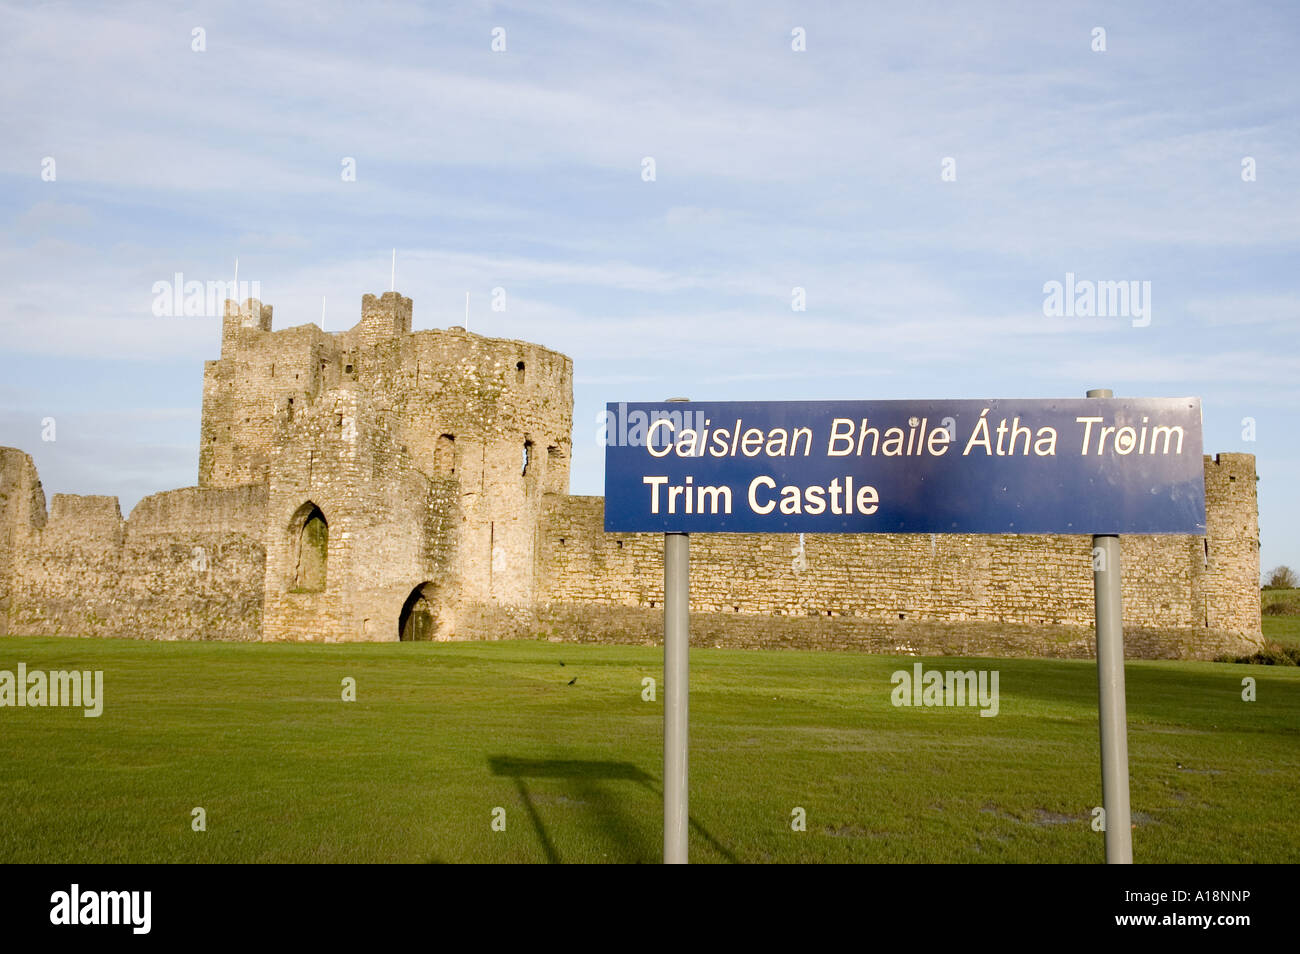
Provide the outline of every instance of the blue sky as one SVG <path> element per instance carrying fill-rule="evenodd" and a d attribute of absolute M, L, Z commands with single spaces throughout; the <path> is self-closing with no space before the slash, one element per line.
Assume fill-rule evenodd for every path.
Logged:
<path fill-rule="evenodd" d="M 397 290 L 414 298 L 417 329 L 461 323 L 469 291 L 471 331 L 538 341 L 575 359 L 574 493 L 602 492 L 596 413 L 608 400 L 1072 397 L 1098 386 L 1126 395 L 1203 397 L 1206 449 L 1258 455 L 1263 564 L 1300 567 L 1299 327 L 1300 321 L 1300 9 L 1293 4 L 1039 4 L 499 3 L 119 4 L 0 3 L 0 242 L 0 442 L 34 454 L 47 492 L 119 494 L 125 512 L 144 494 L 196 482 L 202 362 L 219 354 L 219 319 L 152 316 L 152 285 L 178 272 L 201 281 L 229 279 L 238 255 L 241 279 L 257 280 L 279 327 L 319 321 L 324 296 L 329 331 L 356 323 L 361 295 L 388 289 L 391 248 L 397 247 Z M 1044 284 L 1070 272 L 1082 279 L 1151 282 L 1151 320 L 1043 317 Z M 506 289 L 506 311 L 488 308 L 492 288 Z M 40 440 L 44 417 L 56 418 L 57 441 Z M 356 159 L 356 182 L 342 181 L 342 158 Z M 807 311 L 791 310 L 794 287 L 806 289 Z M 1255 159 L 1256 181 L 1242 181 L 1242 158 Z M 55 158 L 56 180 L 41 179 L 43 158 Z M 940 178 L 944 157 L 955 159 L 956 180 Z M 805 30 L 806 51 L 791 50 L 793 29 Z M 1105 28 L 1106 51 L 1094 52 L 1093 28 Z M 505 30 L 505 52 L 490 49 L 496 27 Z M 643 158 L 654 157 L 655 181 L 643 180 Z M 206 50 L 193 51 L 193 29 L 203 28 Z M 1243 439 L 1243 418 L 1255 420 L 1255 440 Z"/>

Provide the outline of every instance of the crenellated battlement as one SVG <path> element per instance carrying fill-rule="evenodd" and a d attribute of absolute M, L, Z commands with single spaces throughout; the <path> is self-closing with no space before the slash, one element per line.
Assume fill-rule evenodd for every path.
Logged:
<path fill-rule="evenodd" d="M 270 332 L 272 325 L 272 306 L 262 304 L 258 299 L 248 298 L 241 304 L 227 298 L 224 303 L 221 351 L 223 355 L 233 352 L 244 339 L 246 331 Z"/>

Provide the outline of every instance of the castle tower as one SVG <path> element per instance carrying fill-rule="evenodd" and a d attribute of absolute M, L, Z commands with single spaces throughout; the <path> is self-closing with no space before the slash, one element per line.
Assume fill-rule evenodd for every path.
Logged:
<path fill-rule="evenodd" d="M 1256 464 L 1253 454 L 1221 453 L 1205 459 L 1205 482 L 1207 513 L 1207 535 L 1197 542 L 1202 551 L 1193 560 L 1198 585 L 1193 591 L 1195 623 L 1214 631 L 1259 633 L 1261 616 L 1259 549 L 1259 531 Z"/>
<path fill-rule="evenodd" d="M 390 292 L 362 297 L 360 322 L 347 331 L 328 333 L 311 324 L 273 331 L 269 305 L 227 302 L 220 359 L 206 363 L 199 484 L 213 489 L 264 483 L 268 487 L 264 632 L 267 639 L 351 640 L 454 635 L 462 609 L 471 614 L 529 611 L 534 601 L 536 542 L 545 494 L 568 492 L 572 420 L 572 364 L 568 357 L 530 343 L 474 335 L 461 328 L 412 332 L 412 299 Z"/>

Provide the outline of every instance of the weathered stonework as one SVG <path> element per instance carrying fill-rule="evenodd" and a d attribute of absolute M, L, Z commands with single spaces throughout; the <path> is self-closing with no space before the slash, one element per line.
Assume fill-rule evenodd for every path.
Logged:
<path fill-rule="evenodd" d="M 662 538 L 655 534 L 604 534 L 602 498 L 568 496 L 572 425 L 572 363 L 566 356 L 526 342 L 482 337 L 457 328 L 411 332 L 412 301 L 392 292 L 363 298 L 361 322 L 347 332 L 327 333 L 311 324 L 273 331 L 270 305 L 226 302 L 220 359 L 205 364 L 198 486 L 148 496 L 123 520 L 115 498 L 56 495 L 49 509 L 29 455 L 0 447 L 0 634 L 76 634 L 188 639 L 345 641 L 520 636 L 589 641 L 654 642 L 662 636 Z M 800 561 L 796 536 L 717 534 L 692 538 L 692 640 L 700 645 L 815 647 L 922 653 L 1086 655 L 1091 651 L 1092 589 L 1087 537 L 855 535 L 807 535 Z M 1207 537 L 1125 537 L 1123 578 L 1126 635 L 1130 655 L 1202 658 L 1259 644 L 1258 529 L 1253 456 L 1225 454 L 1206 459 Z"/>
<path fill-rule="evenodd" d="M 1091 541 L 1087 536 L 807 534 L 799 557 L 799 537 L 791 535 L 699 534 L 691 536 L 691 635 L 693 644 L 709 646 L 859 649 L 893 652 L 1086 656 L 1094 652 Z M 1225 454 L 1205 459 L 1208 536 L 1123 536 L 1122 571 L 1126 647 L 1130 655 L 1152 658 L 1210 658 L 1261 644 L 1254 458 L 1250 455 Z M 662 638 L 663 546 L 661 534 L 605 534 L 602 497 L 550 497 L 539 548 L 538 629 L 582 641 L 649 642 Z"/>

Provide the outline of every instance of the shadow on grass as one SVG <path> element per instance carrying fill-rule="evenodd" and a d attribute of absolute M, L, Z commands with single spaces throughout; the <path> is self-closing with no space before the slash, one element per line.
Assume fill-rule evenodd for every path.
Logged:
<path fill-rule="evenodd" d="M 508 756 L 492 756 L 487 760 L 492 774 L 513 779 L 549 863 L 561 863 L 560 857 L 526 783 L 526 779 L 565 779 L 574 800 L 594 806 L 594 814 L 606 836 L 616 843 L 633 846 L 636 858 L 657 859 L 659 848 L 643 843 L 637 846 L 638 832 L 635 820 L 622 809 L 623 801 L 615 796 L 604 783 L 615 781 L 631 781 L 662 799 L 662 790 L 655 779 L 632 763 L 594 760 L 560 759 L 547 760 L 525 759 Z M 690 818 L 691 828 L 729 862 L 738 863 L 738 858 L 695 819 Z"/>

